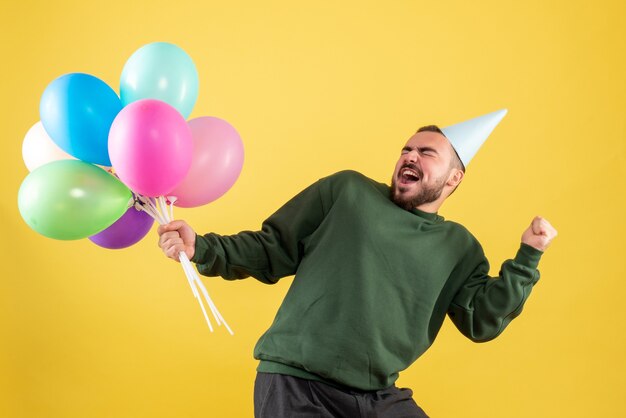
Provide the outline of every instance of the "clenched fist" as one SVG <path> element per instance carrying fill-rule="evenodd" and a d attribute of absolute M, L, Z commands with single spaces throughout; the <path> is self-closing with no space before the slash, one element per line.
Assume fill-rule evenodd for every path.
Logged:
<path fill-rule="evenodd" d="M 180 220 L 176 220 L 167 224 L 159 226 L 157 231 L 160 237 L 159 240 L 159 245 L 167 257 L 179 261 L 179 255 L 181 251 L 184 251 L 189 259 L 192 259 L 195 253 L 195 245 L 196 235 L 192 228 L 184 221 Z"/>
<path fill-rule="evenodd" d="M 537 216 L 533 220 L 529 228 L 522 234 L 522 242 L 535 248 L 541 251 L 545 251 L 551 243 L 552 240 L 557 236 L 557 232 L 548 221 L 541 217 Z"/>

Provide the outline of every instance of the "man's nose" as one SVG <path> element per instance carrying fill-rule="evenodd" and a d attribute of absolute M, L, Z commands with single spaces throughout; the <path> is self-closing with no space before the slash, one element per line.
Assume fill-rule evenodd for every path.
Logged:
<path fill-rule="evenodd" d="M 406 156 L 406 161 L 411 162 L 416 162 L 418 158 L 418 154 L 417 150 L 411 150 L 405 154 Z"/>

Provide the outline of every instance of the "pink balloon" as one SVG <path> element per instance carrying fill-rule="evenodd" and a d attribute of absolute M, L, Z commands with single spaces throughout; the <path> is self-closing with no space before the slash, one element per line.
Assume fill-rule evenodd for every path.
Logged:
<path fill-rule="evenodd" d="M 236 181 L 242 169 L 244 157 L 244 151 L 241 139 L 237 132 L 230 124 L 223 120 L 215 117 L 201 117 L 189 120 L 188 125 L 192 133 L 194 145 L 194 153 L 191 168 L 185 178 L 169 195 L 177 198 L 175 205 L 182 207 L 197 207 L 216 200 L 229 190 Z"/>
<path fill-rule="evenodd" d="M 191 132 L 185 120 L 176 109 L 161 100 L 145 99 L 131 103 L 122 109 L 113 122 L 109 134 L 109 157 L 117 175 L 130 189 L 139 194 L 152 197 L 167 195 L 185 178 L 191 165 L 193 153 L 193 141 Z"/>

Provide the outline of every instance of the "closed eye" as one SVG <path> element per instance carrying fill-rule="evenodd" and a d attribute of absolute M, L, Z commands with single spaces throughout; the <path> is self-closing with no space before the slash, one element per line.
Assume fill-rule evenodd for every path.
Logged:
<path fill-rule="evenodd" d="M 423 154 L 429 156 L 437 156 L 438 152 L 433 148 L 427 147 L 418 147 L 416 150 L 421 154 Z M 404 147 L 401 152 L 401 154 L 406 154 L 416 149 L 414 148 L 408 147 Z"/>
<path fill-rule="evenodd" d="M 422 154 L 424 154 L 430 156 L 434 156 L 438 155 L 437 151 L 434 149 L 432 148 L 422 147 L 417 150 Z"/>

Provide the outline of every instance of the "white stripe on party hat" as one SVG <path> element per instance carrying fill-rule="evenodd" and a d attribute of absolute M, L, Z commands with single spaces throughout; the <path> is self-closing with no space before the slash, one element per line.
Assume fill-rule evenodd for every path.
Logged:
<path fill-rule="evenodd" d="M 466 167 L 493 130 L 507 113 L 507 109 L 503 109 L 462 122 L 442 129 L 443 134 L 447 137 L 463 163 Z"/>

